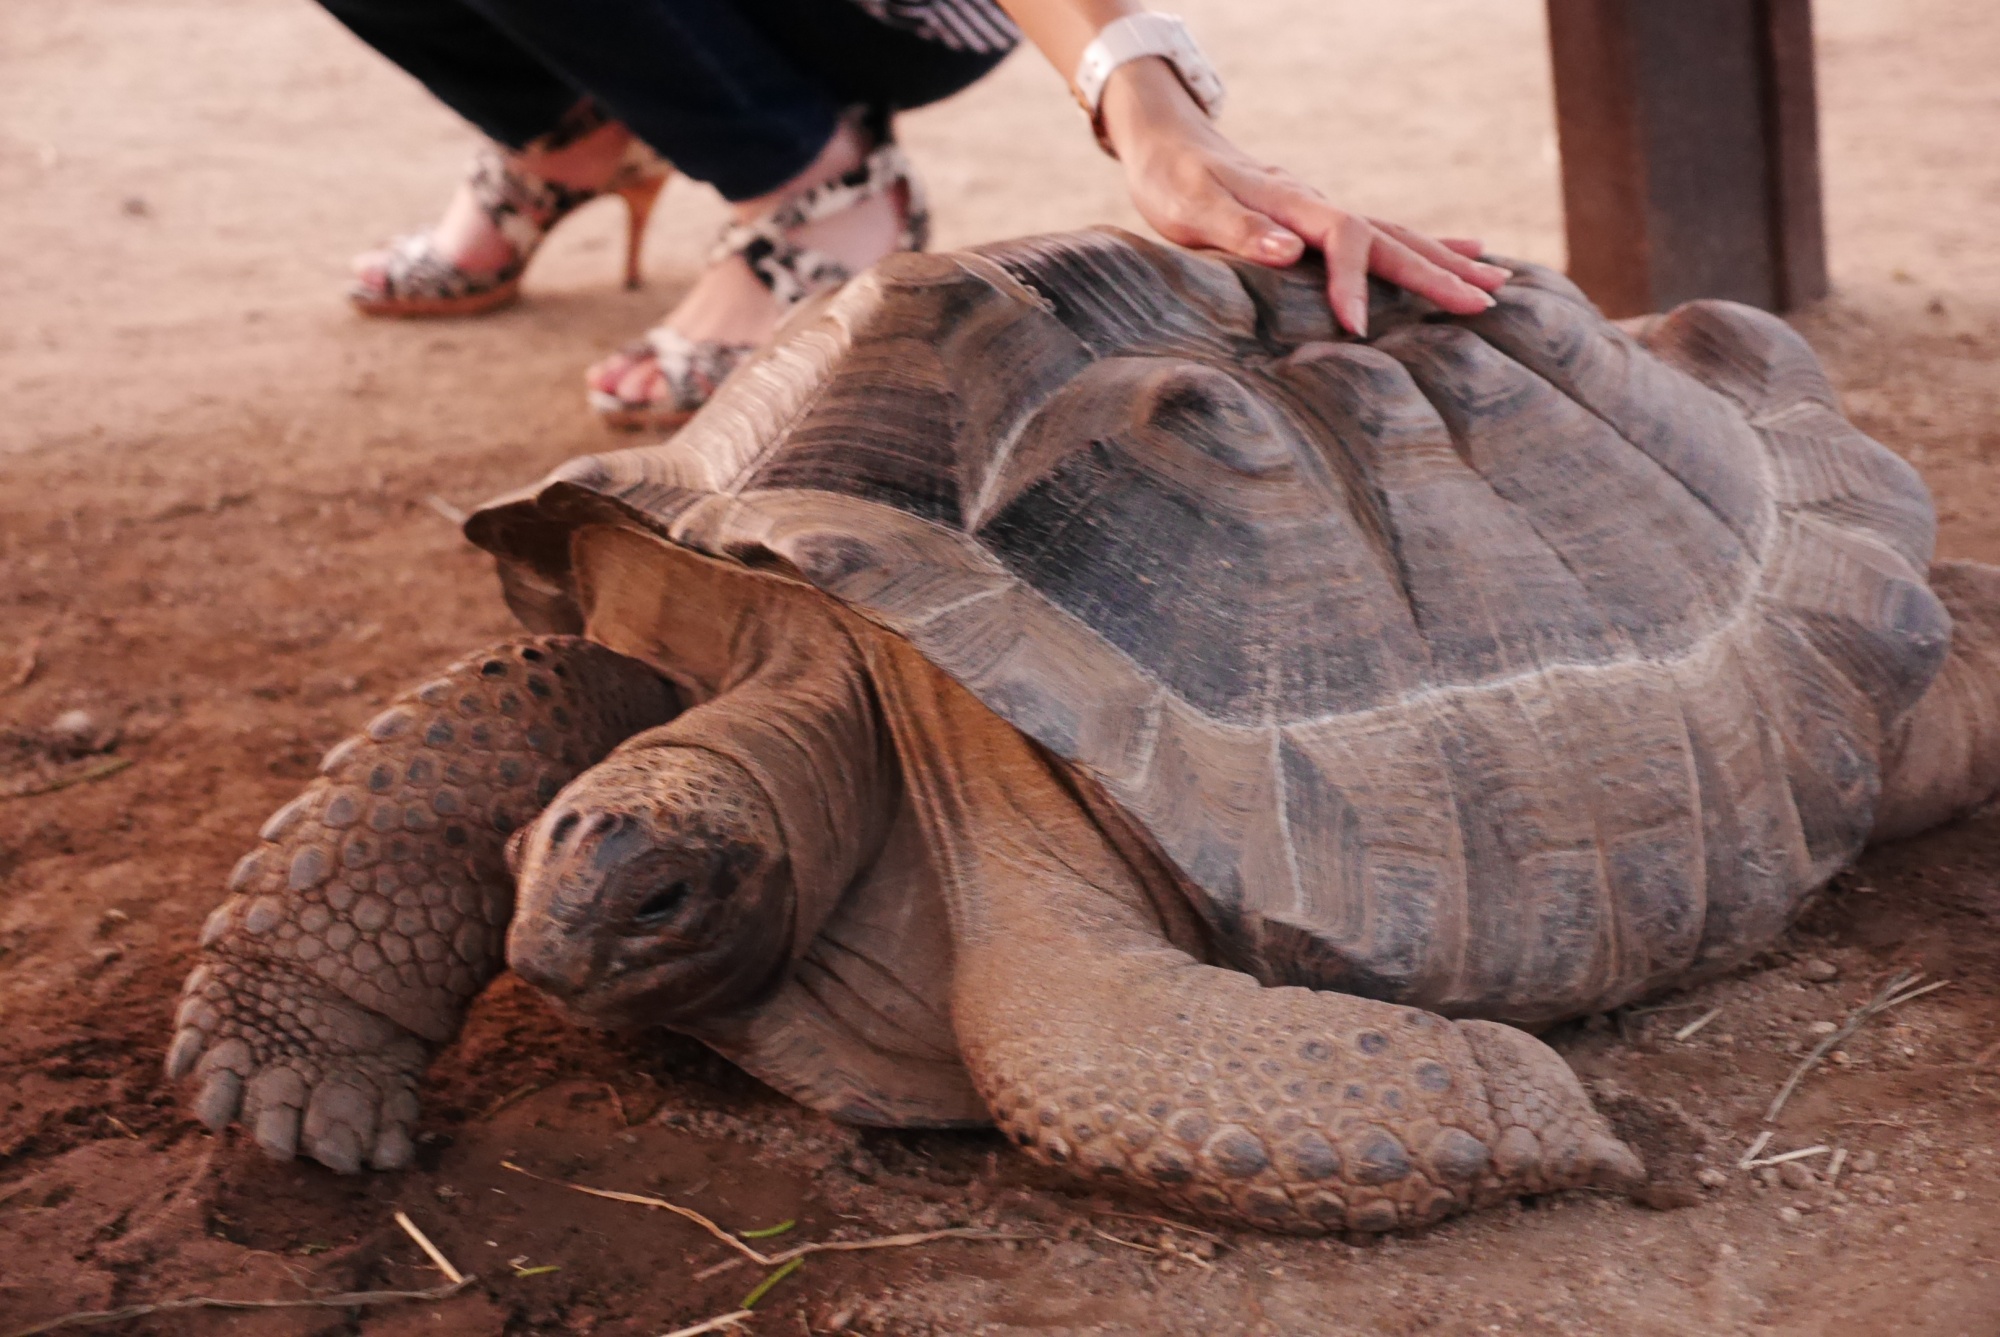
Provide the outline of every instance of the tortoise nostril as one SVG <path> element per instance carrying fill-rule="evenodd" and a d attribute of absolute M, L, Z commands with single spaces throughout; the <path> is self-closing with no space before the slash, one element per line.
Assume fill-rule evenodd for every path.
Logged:
<path fill-rule="evenodd" d="M 551 847 L 559 847 L 576 828 L 580 821 L 580 815 L 573 810 L 564 813 L 556 822 L 551 829 L 549 840 Z"/>

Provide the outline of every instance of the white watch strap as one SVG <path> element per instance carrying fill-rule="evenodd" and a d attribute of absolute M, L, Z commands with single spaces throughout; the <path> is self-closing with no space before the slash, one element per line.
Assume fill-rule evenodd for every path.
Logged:
<path fill-rule="evenodd" d="M 1155 56 L 1165 59 L 1173 68 L 1191 96 L 1212 119 L 1218 112 L 1226 95 L 1223 83 L 1200 49 L 1185 23 L 1177 16 L 1143 12 L 1121 18 L 1105 26 L 1083 52 L 1072 82 L 1073 91 L 1107 152 L 1112 152 L 1101 125 L 1101 102 L 1105 84 L 1112 72 L 1132 60 Z"/>

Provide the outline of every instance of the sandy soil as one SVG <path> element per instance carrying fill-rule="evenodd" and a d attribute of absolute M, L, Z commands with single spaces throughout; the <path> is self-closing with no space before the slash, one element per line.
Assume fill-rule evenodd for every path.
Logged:
<path fill-rule="evenodd" d="M 199 1293 L 260 1298 L 437 1280 L 389 1217 L 406 1209 L 478 1283 L 446 1303 L 368 1310 L 176 1315 L 128 1323 L 131 1333 L 652 1334 L 731 1308 L 760 1275 L 683 1221 L 522 1178 L 500 1160 L 594 1184 L 670 1195 L 739 1230 L 798 1220 L 777 1243 L 979 1223 L 1043 1237 L 814 1258 L 759 1305 L 756 1333 L 2000 1333 L 1999 1075 L 2000 822 L 1989 817 L 1868 858 L 1756 967 L 1653 1014 L 1572 1027 L 1555 1037 L 1659 1173 L 1658 1209 L 1578 1195 L 1370 1243 L 1201 1236 L 1053 1186 L 990 1136 L 856 1134 L 794 1109 L 687 1042 L 581 1034 L 503 982 L 429 1080 L 421 1167 L 400 1176 L 342 1179 L 310 1166 L 277 1166 L 188 1122 L 159 1075 L 169 1004 L 226 869 L 329 745 L 426 668 L 509 629 L 486 564 L 441 516 L 603 443 L 579 404 L 578 368 L 653 317 L 688 278 L 718 211 L 701 190 L 676 185 L 650 242 L 656 282 L 639 295 L 614 291 L 616 212 L 604 205 L 557 234 L 517 310 L 461 325 L 364 322 L 336 294 L 349 252 L 430 213 L 465 155 L 469 132 L 301 0 L 9 0 L 0 19 L 0 789 L 65 778 L 72 787 L 0 802 L 0 1333 L 69 1311 Z M 1823 87 L 1836 298 L 1801 317 L 1862 425 L 1916 462 L 1939 495 L 1945 554 L 2000 561 L 2000 254 L 1990 231 L 2000 203 L 2000 10 L 1976 0 L 1821 0 Z M 1540 6 L 1532 0 L 1183 0 L 1236 86 L 1230 122 L 1245 140 L 1373 211 L 1559 263 L 1561 244 Z M 944 244 L 1130 216 L 1049 71 L 1023 57 L 957 102 L 908 118 L 906 135 L 938 198 Z M 1906 966 L 1952 983 L 1865 1030 L 1788 1105 L 1771 1149 L 1830 1144 L 1850 1153 L 1841 1180 L 1735 1171 L 1768 1099 L 1822 1028 Z M 1673 1032 L 1718 1007 L 1714 1021 L 1684 1042 Z"/>

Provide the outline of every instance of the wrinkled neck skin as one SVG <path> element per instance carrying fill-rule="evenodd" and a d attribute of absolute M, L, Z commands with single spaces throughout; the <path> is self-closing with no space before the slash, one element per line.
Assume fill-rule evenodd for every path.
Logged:
<path fill-rule="evenodd" d="M 901 781 L 859 647 L 841 617 L 824 598 L 793 583 L 675 550 L 669 554 L 658 540 L 616 529 L 590 529 L 575 540 L 576 569 L 591 639 L 663 669 L 693 705 L 673 722 L 628 739 L 615 756 L 632 757 L 678 748 L 700 749 L 740 769 L 772 805 L 789 866 L 795 895 L 784 933 L 786 960 L 796 959 L 810 945 L 846 890 L 877 858 L 898 807 Z"/>

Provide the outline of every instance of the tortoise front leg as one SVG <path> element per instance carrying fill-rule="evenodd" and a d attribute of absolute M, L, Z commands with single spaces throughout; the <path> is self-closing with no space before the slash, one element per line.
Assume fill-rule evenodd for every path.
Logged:
<path fill-rule="evenodd" d="M 288 1160 L 299 1148 L 340 1172 L 407 1164 L 417 1104 L 414 1088 L 431 1051 L 455 1036 L 469 1002 L 504 965 L 503 943 L 515 899 L 504 846 L 565 784 L 633 733 L 671 718 L 677 707 L 672 689 L 645 666 L 576 637 L 540 637 L 505 643 L 461 661 L 398 700 L 326 756 L 319 779 L 264 824 L 259 847 L 239 862 L 228 883 L 232 896 L 212 913 L 201 932 L 201 960 L 184 985 L 167 1066 L 170 1078 L 197 1077 L 194 1112 L 213 1130 L 240 1119 L 268 1154 Z"/>
<path fill-rule="evenodd" d="M 1170 944 L 1137 876 L 1072 795 L 1047 758 L 943 676 L 895 648 L 878 659 L 878 673 L 928 837 L 946 867 L 954 940 L 953 1020 L 965 1064 L 999 1127 L 1038 1158 L 1086 1176 L 1128 1185 L 1211 1216 L 1294 1233 L 1413 1227 L 1498 1197 L 1591 1185 L 1632 1186 L 1645 1179 L 1638 1157 L 1612 1134 L 1565 1063 L 1537 1039 L 1506 1025 L 1448 1020 L 1415 1008 L 1298 987 L 1265 987 L 1249 975 L 1202 963 Z"/>

